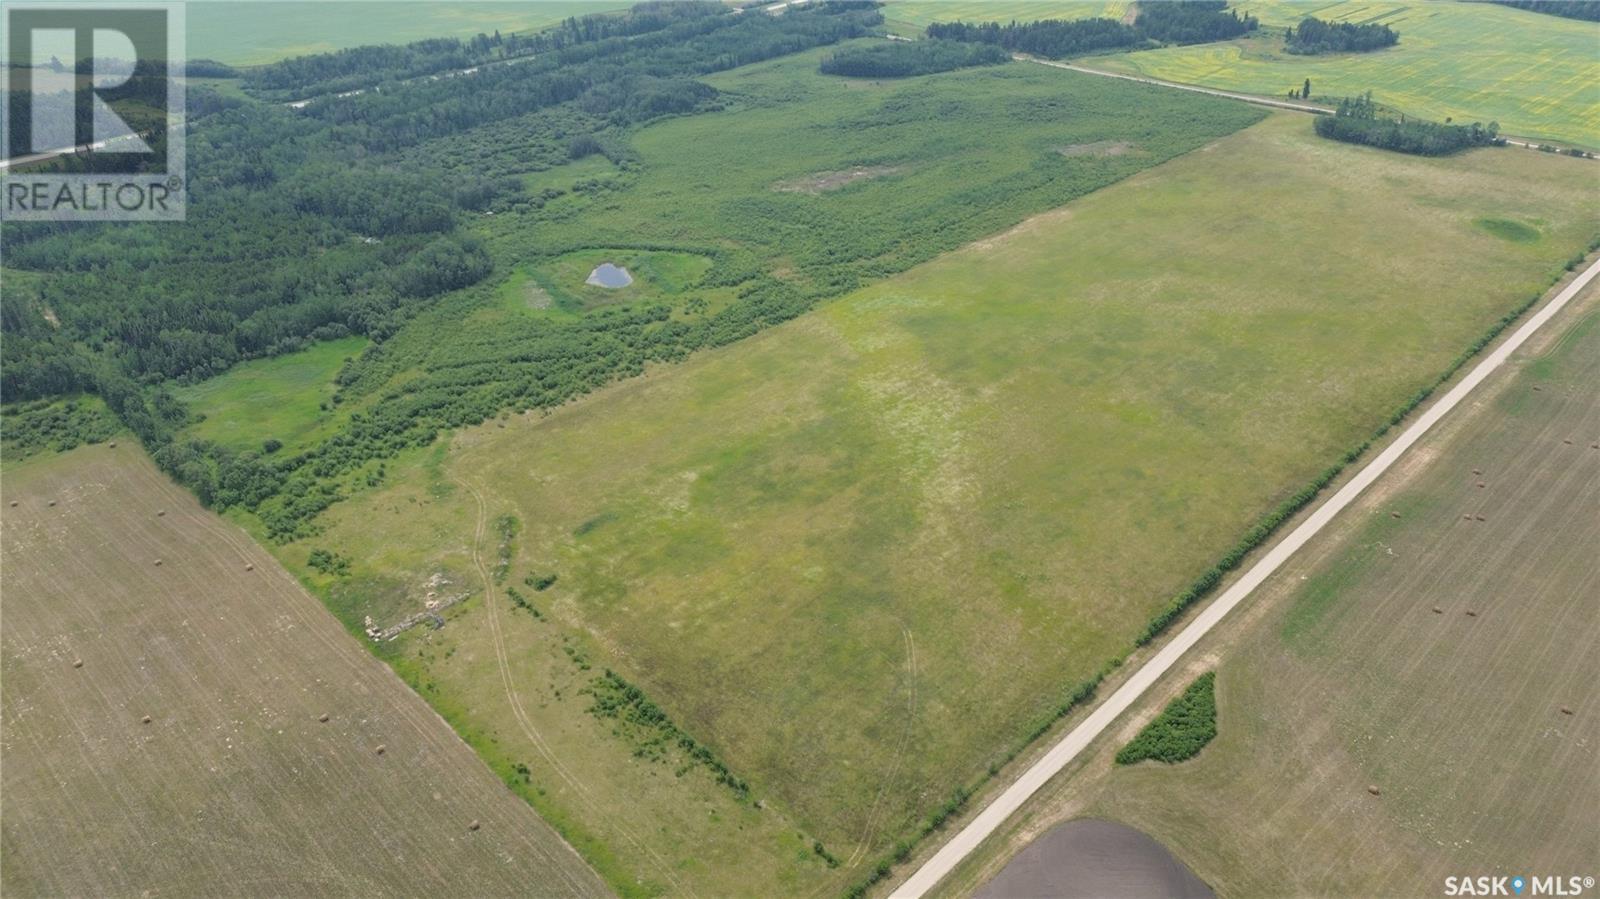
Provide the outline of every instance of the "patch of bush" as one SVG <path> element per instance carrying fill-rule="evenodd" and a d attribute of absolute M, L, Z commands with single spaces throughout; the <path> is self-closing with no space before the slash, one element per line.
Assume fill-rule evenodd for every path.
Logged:
<path fill-rule="evenodd" d="M 1192 758 L 1215 737 L 1217 732 L 1214 688 L 1215 672 L 1209 672 L 1196 679 L 1180 696 L 1175 699 L 1131 741 L 1118 752 L 1115 759 L 1118 764 L 1127 765 L 1146 760 L 1154 760 L 1172 764 Z"/>
<path fill-rule="evenodd" d="M 668 753 L 675 748 L 683 754 L 691 765 L 698 764 L 708 769 L 719 783 L 724 784 L 742 800 L 749 797 L 749 784 L 735 776 L 712 751 L 678 728 L 665 711 L 654 703 L 638 688 L 607 668 L 603 675 L 594 679 L 584 690 L 594 698 L 588 711 L 598 718 L 616 720 L 621 726 L 616 733 L 634 744 L 635 757 L 664 761 Z"/>
<path fill-rule="evenodd" d="M 974 44 L 930 38 L 918 41 L 903 41 L 864 46 L 851 47 L 824 58 L 818 67 L 822 74 L 867 78 L 887 78 L 917 76 L 968 67 L 1004 64 L 1011 60 L 1005 49 L 989 44 Z"/>
<path fill-rule="evenodd" d="M 1386 25 L 1378 23 L 1358 24 L 1346 22 L 1330 23 L 1308 16 L 1286 33 L 1286 51 L 1292 54 L 1309 55 L 1343 52 L 1368 52 L 1392 46 L 1398 42 L 1399 34 Z"/>
<path fill-rule="evenodd" d="M 1315 122 L 1316 133 L 1325 138 L 1417 155 L 1441 156 L 1478 146 L 1503 146 L 1506 142 L 1498 136 L 1498 122 L 1491 122 L 1486 126 L 1477 122 L 1467 126 L 1437 123 L 1405 118 L 1393 119 L 1378 115 L 1370 93 L 1363 96 L 1343 99 L 1333 116 L 1319 116 Z"/>

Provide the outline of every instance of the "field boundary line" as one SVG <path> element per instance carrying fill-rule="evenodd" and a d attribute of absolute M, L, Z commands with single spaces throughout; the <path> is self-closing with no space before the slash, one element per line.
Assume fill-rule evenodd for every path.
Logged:
<path fill-rule="evenodd" d="M 1600 273 L 1598 258 L 1488 355 L 1339 490 L 1263 556 L 1080 723 L 1074 727 L 889 895 L 895 899 L 921 899 L 1039 790 L 1070 763 L 1140 698 L 1218 623 L 1389 468 L 1563 308 Z"/>
<path fill-rule="evenodd" d="M 1076 72 L 1199 93 L 1274 108 L 1283 109 L 1319 115 L 1333 115 L 1335 108 L 1309 103 L 1295 102 L 1259 95 L 1206 87 L 1144 76 L 1103 70 L 1077 64 L 1043 59 L 1026 54 L 1017 53 L 1012 55 L 1012 59 Z M 1538 149 L 1542 146 L 1556 147 L 1558 151 L 1574 147 L 1571 143 L 1562 144 L 1549 141 L 1535 141 L 1502 135 L 1502 139 L 1509 145 L 1530 149 Z"/>

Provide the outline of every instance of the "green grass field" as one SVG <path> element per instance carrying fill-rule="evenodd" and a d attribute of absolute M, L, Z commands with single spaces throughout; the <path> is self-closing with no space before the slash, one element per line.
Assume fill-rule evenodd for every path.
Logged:
<path fill-rule="evenodd" d="M 1589 649 L 1600 637 L 1600 609 L 1586 599 L 1600 593 L 1600 572 L 1593 563 L 1600 493 L 1600 404 L 1592 387 L 1600 374 L 1600 304 L 1592 287 L 1585 309 L 1581 299 L 1490 381 L 1365 497 L 1257 593 L 1250 608 L 1202 645 L 1191 667 L 1221 661 L 1216 680 L 1219 735 L 1198 758 L 1175 766 L 1113 767 L 1114 742 L 1103 739 L 1080 770 L 1056 782 L 1014 822 L 998 855 L 993 844 L 946 885 L 941 895 L 967 895 L 1033 835 L 1061 820 L 1088 815 L 1127 822 L 1162 840 L 1223 896 L 1428 895 L 1443 890 L 1447 875 L 1588 874 L 1600 833 L 1593 810 L 1600 801 L 1600 705 L 1594 693 L 1600 662 Z M 1184 675 L 1175 672 L 1166 689 L 1179 689 Z"/>
<path fill-rule="evenodd" d="M 494 612 L 470 602 L 442 630 L 396 647 L 395 662 L 489 758 L 527 763 L 534 783 L 583 783 L 533 797 L 612 879 L 630 869 L 654 888 L 800 894 L 850 883 L 946 797 L 1004 755 L 1075 684 L 1125 649 L 1148 618 L 1255 520 L 1357 442 L 1501 315 L 1544 287 L 1557 267 L 1600 231 L 1587 162 L 1507 149 L 1429 161 L 1316 140 L 1303 115 L 1284 114 L 752 338 L 544 416 L 508 416 L 391 467 L 392 484 L 330 509 L 324 534 L 282 551 L 297 569 L 314 546 L 356 559 L 351 578 L 317 583 L 348 621 L 369 595 L 416 596 L 438 576 L 453 590 L 480 589 L 472 554 L 474 523 L 513 513 L 521 522 L 508 580 L 543 612 L 534 619 L 496 590 Z M 628 759 L 630 743 L 584 712 L 583 682 L 604 667 L 619 671 L 731 766 L 765 803 L 758 814 L 694 770 Z M 1505 239 L 1476 224 L 1485 217 L 1519 222 L 1539 233 L 1533 242 Z M 806 849 L 818 838 L 843 867 L 832 871 Z M 550 573 L 559 580 L 538 594 L 518 584 Z M 497 537 L 485 531 L 477 551 L 492 559 Z M 465 482 L 485 497 L 481 514 Z"/>
<path fill-rule="evenodd" d="M 728 112 L 675 118 L 641 130 L 630 141 L 643 164 L 602 190 L 566 194 L 536 213 L 484 216 L 480 229 L 507 270 L 577 250 L 640 247 L 717 255 L 707 278 L 719 284 L 744 282 L 755 271 L 772 274 L 806 292 L 833 294 L 908 267 L 1188 150 L 1258 119 L 1260 112 L 1230 103 L 1198 104 L 1174 92 L 1127 84 L 1110 87 L 1037 67 L 1015 64 L 917 78 L 871 81 L 817 75 L 818 51 L 726 72 L 706 79 L 725 94 Z M 861 166 L 888 173 L 820 192 L 787 189 L 797 181 Z M 1119 155 L 1063 155 L 1062 148 L 1107 140 L 1129 140 L 1137 151 Z M 541 184 L 559 185 L 566 169 L 576 167 L 587 176 L 595 164 L 587 160 L 532 175 Z"/>
<path fill-rule="evenodd" d="M 316 344 L 301 352 L 240 364 L 219 377 L 173 391 L 192 411 L 205 419 L 187 430 L 190 436 L 214 441 L 236 450 L 259 450 L 266 439 L 280 440 L 288 453 L 300 450 L 329 435 L 344 417 L 339 410 L 322 406 L 335 394 L 334 378 L 345 359 L 359 354 L 368 341 L 363 337 L 353 337 Z"/>
<path fill-rule="evenodd" d="M 1096 57 L 1095 66 L 1169 80 L 1278 97 L 1310 78 L 1314 96 L 1332 98 L 1372 91 L 1377 101 L 1408 114 L 1441 121 L 1450 116 L 1460 122 L 1497 120 L 1507 134 L 1571 142 L 1596 150 L 1600 142 L 1600 24 L 1523 11 L 1486 3 L 1403 3 L 1358 1 L 1301 3 L 1282 0 L 1247 0 L 1233 5 L 1258 17 L 1264 23 L 1256 35 L 1243 40 Z M 1283 30 L 1312 14 L 1324 20 L 1387 23 L 1402 35 L 1398 47 L 1371 53 L 1304 57 L 1283 52 Z"/>
<path fill-rule="evenodd" d="M 209 58 L 236 65 L 259 65 L 292 56 L 320 53 L 366 44 L 403 43 L 434 37 L 471 37 L 480 33 L 527 31 L 543 28 L 570 17 L 625 8 L 630 3 L 605 0 L 467 0 L 463 2 L 423 2 L 412 0 L 355 0 L 261 2 L 257 0 L 200 0 L 187 4 L 187 53 L 190 58 Z"/>

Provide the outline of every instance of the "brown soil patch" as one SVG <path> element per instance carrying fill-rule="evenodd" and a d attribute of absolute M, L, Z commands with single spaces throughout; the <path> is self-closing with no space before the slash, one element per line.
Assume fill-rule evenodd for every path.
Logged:
<path fill-rule="evenodd" d="M 844 170 L 818 173 L 775 183 L 773 189 L 782 192 L 797 192 L 811 194 L 818 194 L 838 189 L 857 181 L 897 174 L 904 169 L 900 166 L 863 166 Z"/>
<path fill-rule="evenodd" d="M 1113 141 L 1108 140 L 1068 145 L 1057 148 L 1057 152 L 1066 157 L 1092 156 L 1099 157 L 1111 157 L 1124 155 L 1139 149 L 1136 145 L 1126 141 Z"/>

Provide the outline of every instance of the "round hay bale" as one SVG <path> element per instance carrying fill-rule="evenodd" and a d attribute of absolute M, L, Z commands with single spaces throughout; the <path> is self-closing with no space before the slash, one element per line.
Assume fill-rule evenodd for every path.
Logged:
<path fill-rule="evenodd" d="M 1574 714 L 1573 710 L 1571 708 L 1564 706 L 1560 707 L 1561 714 L 1570 716 Z"/>
<path fill-rule="evenodd" d="M 156 515 L 159 517 L 164 517 L 167 512 L 163 509 L 156 511 Z"/>
<path fill-rule="evenodd" d="M 326 713 L 324 713 L 319 716 L 318 721 L 322 723 L 326 723 L 330 720 L 330 716 Z"/>
<path fill-rule="evenodd" d="M 254 570 L 254 564 L 246 564 L 245 568 L 246 572 Z"/>
<path fill-rule="evenodd" d="M 1472 472 L 1475 475 L 1481 475 L 1482 471 L 1479 469 L 1473 469 Z"/>
<path fill-rule="evenodd" d="M 84 663 L 82 659 L 75 659 L 72 664 L 74 668 L 82 668 Z"/>
<path fill-rule="evenodd" d="M 152 717 L 148 715 L 142 716 L 141 722 L 147 725 L 152 723 Z"/>
<path fill-rule="evenodd" d="M 1462 516 L 1463 520 L 1472 520 L 1473 516 L 1470 514 L 1465 514 Z"/>
<path fill-rule="evenodd" d="M 111 449 L 117 448 L 117 441 L 110 441 L 108 445 Z"/>
<path fill-rule="evenodd" d="M 48 501 L 47 506 L 53 507 L 57 505 L 57 501 L 53 499 Z"/>
<path fill-rule="evenodd" d="M 1570 439 L 1564 439 L 1563 442 L 1564 445 L 1572 445 L 1573 441 Z"/>
<path fill-rule="evenodd" d="M 153 564 L 158 567 L 162 566 L 163 560 L 159 559 L 155 559 Z"/>
<path fill-rule="evenodd" d="M 1382 794 L 1379 787 L 1375 785 L 1370 785 L 1366 789 L 1371 795 L 1378 796 Z"/>
<path fill-rule="evenodd" d="M 1533 391 L 1541 391 L 1542 389 L 1540 386 L 1536 385 L 1532 387 Z"/>
<path fill-rule="evenodd" d="M 1468 617 L 1476 617 L 1477 613 L 1472 610 L 1466 610 L 1465 613 Z"/>
<path fill-rule="evenodd" d="M 1486 487 L 1486 483 L 1484 482 L 1479 482 L 1475 485 L 1481 489 Z"/>
<path fill-rule="evenodd" d="M 18 501 L 14 500 L 9 503 L 10 507 L 16 507 L 19 505 Z"/>
<path fill-rule="evenodd" d="M 1395 511 L 1390 512 L 1392 518 L 1398 519 L 1401 518 L 1400 512 Z"/>
<path fill-rule="evenodd" d="M 1443 614 L 1443 610 L 1441 607 L 1435 606 L 1432 609 L 1433 613 L 1438 614 Z"/>
<path fill-rule="evenodd" d="M 1481 522 L 1486 520 L 1483 515 L 1479 514 L 1474 516 L 1475 520 Z"/>
<path fill-rule="evenodd" d="M 375 749 L 375 754 L 380 755 L 384 755 L 386 751 L 386 745 L 382 744 L 378 744 Z"/>
<path fill-rule="evenodd" d="M 474 818 L 468 825 L 469 831 L 478 831 L 480 828 L 480 822 Z"/>

